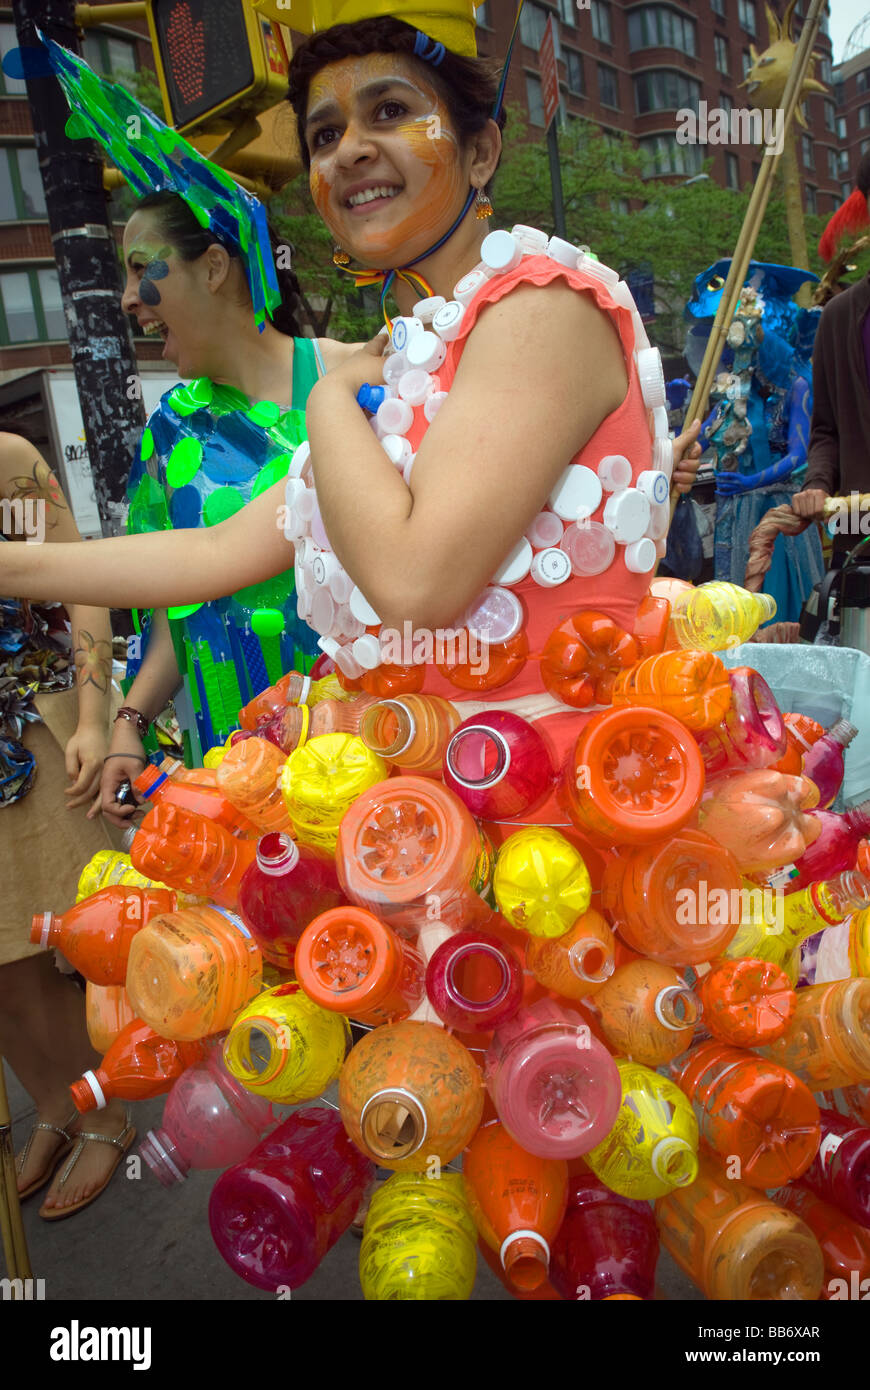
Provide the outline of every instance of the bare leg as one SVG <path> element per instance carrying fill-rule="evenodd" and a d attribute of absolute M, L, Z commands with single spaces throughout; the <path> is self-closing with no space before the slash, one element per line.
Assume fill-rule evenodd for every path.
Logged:
<path fill-rule="evenodd" d="M 68 1087 L 86 1070 L 98 1066 L 100 1060 L 87 1038 L 84 996 L 74 983 L 55 968 L 53 955 L 47 953 L 0 966 L 0 1052 L 34 1101 L 39 1119 L 62 1127 L 69 1120 L 74 1110 Z M 83 1199 L 103 1181 L 113 1162 L 113 1150 L 105 1144 L 88 1144 L 69 1181 L 55 1204 L 53 1183 L 46 1204 L 69 1205 Z M 44 1169 L 62 1142 L 52 1132 L 36 1131 L 24 1171 L 19 1176 L 18 1185 L 22 1190 Z M 124 1127 L 124 1106 L 115 1100 L 103 1111 L 86 1116 L 76 1127 L 117 1136 Z"/>

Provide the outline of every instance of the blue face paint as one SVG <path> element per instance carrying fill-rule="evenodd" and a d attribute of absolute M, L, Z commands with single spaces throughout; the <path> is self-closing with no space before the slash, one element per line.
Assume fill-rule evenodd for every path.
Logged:
<path fill-rule="evenodd" d="M 143 303 L 153 308 L 161 302 L 161 296 L 155 282 L 168 276 L 169 268 L 167 261 L 157 257 L 146 266 L 139 288 L 139 296 Z M 167 247 L 163 254 L 169 253 Z"/>

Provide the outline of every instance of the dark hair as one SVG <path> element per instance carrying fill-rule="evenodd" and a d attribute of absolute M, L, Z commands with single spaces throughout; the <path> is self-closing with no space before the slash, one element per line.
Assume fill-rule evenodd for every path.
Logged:
<path fill-rule="evenodd" d="M 238 258 L 238 249 L 226 243 L 207 228 L 203 228 L 186 202 L 178 194 L 168 191 L 149 193 L 136 203 L 134 211 L 154 211 L 162 233 L 184 262 L 192 262 L 198 259 L 216 242 L 224 246 L 231 258 Z M 272 320 L 274 327 L 280 332 L 291 337 L 303 337 L 299 314 L 302 309 L 301 287 L 295 274 L 288 266 L 280 264 L 284 258 L 277 255 L 279 247 L 285 244 L 270 225 L 269 230 L 281 300 Z"/>
<path fill-rule="evenodd" d="M 465 145 L 484 128 L 491 117 L 498 93 L 501 68 L 494 60 L 466 57 L 447 51 L 437 68 L 415 54 L 418 31 L 400 20 L 385 17 L 338 25 L 312 36 L 295 50 L 290 67 L 288 98 L 296 116 L 300 150 L 306 169 L 311 165 L 305 135 L 305 126 L 309 88 L 312 79 L 324 66 L 350 56 L 362 56 L 372 53 L 397 53 L 406 56 L 428 77 L 444 99 L 461 145 Z M 504 128 L 506 115 L 502 104 L 495 118 L 500 130 Z"/>

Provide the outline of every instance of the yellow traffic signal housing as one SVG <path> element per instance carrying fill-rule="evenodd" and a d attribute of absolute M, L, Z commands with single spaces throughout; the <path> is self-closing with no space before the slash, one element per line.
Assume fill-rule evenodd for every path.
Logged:
<path fill-rule="evenodd" d="M 147 17 L 158 78 L 168 122 L 184 134 L 229 127 L 280 102 L 287 94 L 289 58 L 280 26 L 254 11 L 250 0 L 147 0 Z"/>

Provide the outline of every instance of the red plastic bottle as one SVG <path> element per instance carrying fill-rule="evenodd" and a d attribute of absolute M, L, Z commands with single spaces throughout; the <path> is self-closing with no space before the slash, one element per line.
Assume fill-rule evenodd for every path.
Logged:
<path fill-rule="evenodd" d="M 788 895 L 817 881 L 834 877 L 839 872 L 852 869 L 856 866 L 860 840 L 870 834 L 870 799 L 842 814 L 816 809 L 808 812 L 809 817 L 820 823 L 822 828 L 819 836 L 794 863 L 786 866 L 772 875 Z"/>
<path fill-rule="evenodd" d="M 826 809 L 833 803 L 842 784 L 844 776 L 844 750 L 858 733 L 857 728 L 846 720 L 840 719 L 808 750 L 804 757 L 803 775 L 815 784 L 819 792 L 819 808 Z"/>
<path fill-rule="evenodd" d="M 491 934 L 461 930 L 444 942 L 433 953 L 426 970 L 426 993 L 439 1018 L 450 1028 L 466 1032 L 488 1032 L 509 1021 L 518 1011 L 523 1001 L 523 970 L 521 962 L 508 945 Z"/>
<path fill-rule="evenodd" d="M 590 1300 L 596 1301 L 612 1298 L 649 1300 L 653 1298 L 655 1273 L 659 1250 L 659 1232 L 650 1204 L 618 1195 L 592 1174 L 578 1174 L 570 1178 L 566 1216 L 553 1244 L 549 1279 L 554 1288 L 565 1301 Z"/>
<path fill-rule="evenodd" d="M 731 705 L 721 722 L 712 728 L 696 733 L 707 780 L 720 774 L 768 766 L 784 755 L 787 743 L 786 727 L 778 705 L 769 686 L 757 672 L 747 666 L 731 670 L 728 677 L 732 693 Z"/>
<path fill-rule="evenodd" d="M 443 780 L 477 818 L 501 820 L 521 816 L 539 804 L 551 788 L 554 778 L 548 748 L 542 736 L 528 721 L 509 711 L 492 711 L 469 717 L 455 730 L 446 747 Z"/>
<path fill-rule="evenodd" d="M 151 918 L 176 909 L 177 895 L 169 889 L 149 889 L 114 885 L 99 890 L 61 915 L 48 912 L 34 915 L 29 939 L 46 949 L 59 948 L 72 965 L 91 983 L 102 986 L 124 985 L 132 938 Z"/>
<path fill-rule="evenodd" d="M 146 1100 L 167 1092 L 184 1071 L 204 1058 L 207 1051 L 206 1039 L 187 1042 L 165 1039 L 138 1018 L 125 1027 L 107 1052 L 96 1071 L 90 1070 L 70 1086 L 74 1104 L 80 1113 L 104 1108 L 109 1099 L 116 1097 L 127 1100 Z"/>
<path fill-rule="evenodd" d="M 185 769 L 179 761 L 164 757 L 159 769 L 149 763 L 134 781 L 134 788 L 150 806 L 175 806 L 214 822 L 235 837 L 248 838 L 258 835 L 257 827 L 223 795 L 216 785 L 215 772 L 209 769 Z"/>
<path fill-rule="evenodd" d="M 350 1225 L 376 1172 L 375 1167 L 352 1144 L 337 1113 L 320 1106 L 296 1111 L 243 1160 L 223 1173 L 213 1188 L 209 1204 L 209 1226 L 220 1255 L 240 1278 L 259 1288 L 274 1292 L 282 1285 L 296 1290 L 313 1274 L 323 1257 Z"/>
<path fill-rule="evenodd" d="M 253 934 L 267 960 L 282 969 L 293 970 L 296 945 L 304 929 L 313 918 L 346 902 L 339 883 L 333 860 L 325 853 L 296 843 L 286 834 L 272 833 L 262 837 L 257 846 L 255 862 L 247 868 L 239 888 L 237 909 Z"/>
<path fill-rule="evenodd" d="M 855 1124 L 854 1120 L 832 1109 L 820 1109 L 821 1140 L 816 1157 L 803 1176 L 803 1181 L 818 1197 L 837 1206 L 850 1218 L 863 1227 L 870 1227 L 870 1129 Z"/>
<path fill-rule="evenodd" d="M 820 1297 L 824 1300 L 836 1300 L 866 1298 L 870 1290 L 870 1232 L 847 1218 L 841 1210 L 816 1196 L 802 1181 L 772 1192 L 772 1200 L 798 1216 L 812 1232 L 820 1246 L 824 1261 L 824 1281 Z"/>
<path fill-rule="evenodd" d="M 157 807 L 146 817 L 132 841 L 130 855 L 134 867 L 146 876 L 192 895 L 206 897 L 220 905 L 232 908 L 236 905 L 241 878 L 256 857 L 256 842 L 237 839 L 221 826 L 196 814 L 171 805 Z"/>

